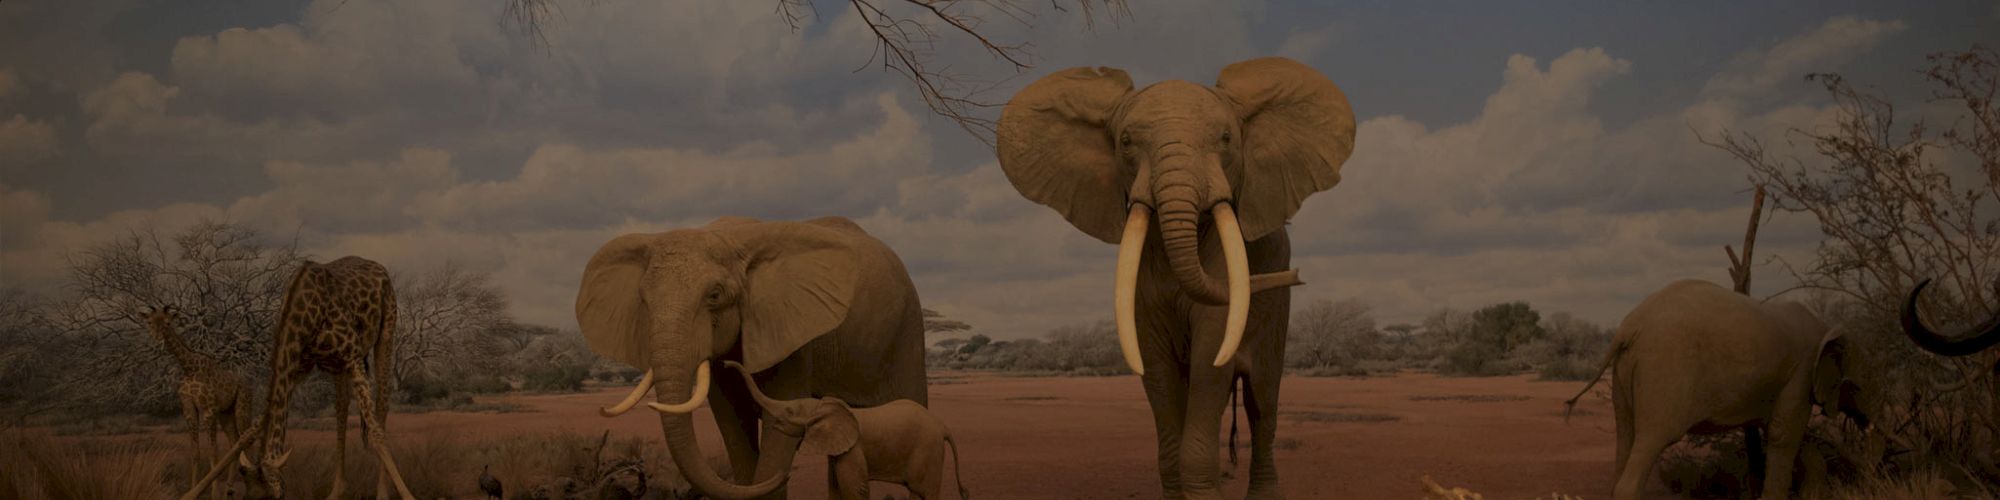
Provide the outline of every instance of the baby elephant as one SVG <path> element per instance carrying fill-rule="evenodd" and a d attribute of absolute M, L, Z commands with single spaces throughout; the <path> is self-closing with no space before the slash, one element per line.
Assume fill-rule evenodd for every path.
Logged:
<path fill-rule="evenodd" d="M 853 500 L 869 500 L 869 480 L 904 484 L 916 499 L 939 499 L 944 479 L 944 454 L 949 444 L 954 464 L 958 464 L 957 447 L 944 423 L 915 401 L 904 399 L 869 408 L 851 408 L 842 400 L 830 397 L 814 399 L 775 400 L 762 393 L 743 366 L 730 360 L 727 365 L 742 375 L 757 403 L 765 412 L 764 419 L 776 433 L 772 438 L 795 441 L 786 444 L 802 453 L 829 455 L 828 486 L 830 497 Z M 958 490 L 960 498 L 970 498 L 962 482 L 963 467 L 955 465 L 959 470 Z"/>

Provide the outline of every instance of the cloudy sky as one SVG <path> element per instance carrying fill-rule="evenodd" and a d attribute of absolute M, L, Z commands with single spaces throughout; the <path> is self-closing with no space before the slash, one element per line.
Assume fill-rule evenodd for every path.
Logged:
<path fill-rule="evenodd" d="M 598 245 L 619 234 L 700 225 L 722 214 L 785 220 L 845 214 L 901 253 L 929 306 L 1003 339 L 1109 317 L 1114 251 L 1013 192 L 985 146 L 924 108 L 907 82 L 867 64 L 873 40 L 845 2 L 821 1 L 818 18 L 794 32 L 774 12 L 774 2 L 726 0 L 609 0 L 565 3 L 544 50 L 502 24 L 498 0 L 206 0 L 10 0 L 0 5 L 0 286 L 57 291 L 65 254 L 136 227 L 176 228 L 204 218 L 237 222 L 300 241 L 322 260 L 354 253 L 409 271 L 452 261 L 492 273 L 526 321 L 567 328 L 581 267 Z M 961 71 L 1001 82 L 996 101 L 1050 70 L 1089 64 L 1125 68 L 1142 84 L 1174 78 L 1207 83 L 1227 63 L 1276 53 L 1302 60 L 1343 86 L 1362 122 L 1343 184 L 1310 200 L 1292 224 L 1296 263 L 1307 282 L 1294 301 L 1361 297 L 1384 323 L 1414 321 L 1441 307 L 1466 309 L 1510 299 L 1611 324 L 1642 296 L 1675 277 L 1727 280 L 1721 245 L 1739 241 L 1748 206 L 1744 169 L 1694 138 L 1728 129 L 1765 135 L 1826 122 L 1829 104 L 1807 72 L 1834 71 L 1912 103 L 1926 94 L 1916 70 L 1927 53 L 2000 43 L 2000 3 L 1913 2 L 1231 2 L 1135 1 L 1130 17 L 1086 31 L 1081 17 L 1028 0 L 1033 27 L 996 17 L 983 27 L 996 39 L 1032 43 L 1036 67 L 1018 76 L 957 38 L 938 46 L 937 57 Z M 1759 254 L 1805 255 L 1817 236 L 1811 222 L 1781 215 L 1761 234 Z M 1789 284 L 1775 265 L 1759 267 L 1758 290 L 1769 293 Z"/>

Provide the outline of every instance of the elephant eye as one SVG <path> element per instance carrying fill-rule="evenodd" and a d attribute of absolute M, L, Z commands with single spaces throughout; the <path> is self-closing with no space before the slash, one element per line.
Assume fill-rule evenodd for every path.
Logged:
<path fill-rule="evenodd" d="M 724 289 L 720 283 L 712 286 L 705 297 L 706 304 L 710 306 L 717 306 L 722 305 Z"/>
<path fill-rule="evenodd" d="M 1232 135 L 1229 131 L 1223 131 L 1221 135 L 1220 140 L 1222 144 L 1227 145 L 1231 143 L 1231 139 Z"/>

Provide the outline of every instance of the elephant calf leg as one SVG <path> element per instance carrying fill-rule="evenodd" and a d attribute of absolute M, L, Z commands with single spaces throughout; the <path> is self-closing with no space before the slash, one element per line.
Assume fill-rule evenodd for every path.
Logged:
<path fill-rule="evenodd" d="M 845 500 L 870 500 L 868 483 L 869 475 L 865 456 L 858 452 L 851 452 L 846 454 L 829 457 L 828 472 L 828 493 L 830 497 Z"/>

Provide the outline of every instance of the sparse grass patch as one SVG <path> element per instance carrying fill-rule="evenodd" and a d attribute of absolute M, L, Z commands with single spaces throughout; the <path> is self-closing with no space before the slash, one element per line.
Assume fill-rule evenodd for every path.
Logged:
<path fill-rule="evenodd" d="M 1532 398 L 1522 395 L 1478 394 L 1456 394 L 1454 395 L 1418 395 L 1409 397 L 1409 401 L 1426 402 L 1439 401 L 1462 402 L 1501 402 L 1524 401 Z"/>
<path fill-rule="evenodd" d="M 1291 451 L 1301 448 L 1303 444 L 1301 440 L 1294 438 L 1280 438 L 1273 442 L 1273 447 L 1278 450 Z"/>
<path fill-rule="evenodd" d="M 1302 421 L 1315 422 L 1346 423 L 1376 423 L 1402 420 L 1401 416 L 1389 414 L 1360 412 L 1337 412 L 1299 411 L 1297 412 L 1283 412 L 1283 414 Z"/>
<path fill-rule="evenodd" d="M 1004 400 L 1010 400 L 1010 402 L 1048 402 L 1048 400 L 1060 400 L 1060 398 L 1056 398 L 1056 396 L 1012 396 L 1012 398 L 1004 398 Z"/>

